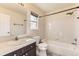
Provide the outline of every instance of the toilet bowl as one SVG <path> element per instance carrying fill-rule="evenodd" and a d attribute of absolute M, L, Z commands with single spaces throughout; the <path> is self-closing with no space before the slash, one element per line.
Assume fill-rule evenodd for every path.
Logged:
<path fill-rule="evenodd" d="M 47 44 L 43 42 L 44 43 L 39 43 L 40 41 L 40 36 L 36 36 L 32 38 L 36 40 L 36 47 L 37 45 L 36 52 L 37 56 L 47 56 L 46 52 L 47 48 Z"/>
<path fill-rule="evenodd" d="M 39 43 L 37 47 L 38 49 L 38 56 L 47 56 L 46 49 L 47 51 L 47 44 L 45 43 L 40 43 L 40 45 Z"/>

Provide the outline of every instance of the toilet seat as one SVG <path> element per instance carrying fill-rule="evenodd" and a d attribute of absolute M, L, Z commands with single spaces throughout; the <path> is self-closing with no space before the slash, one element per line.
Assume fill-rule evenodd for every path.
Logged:
<path fill-rule="evenodd" d="M 46 50 L 47 48 L 47 44 L 45 43 L 40 43 L 39 45 L 38 43 L 38 48 L 41 50 Z"/>

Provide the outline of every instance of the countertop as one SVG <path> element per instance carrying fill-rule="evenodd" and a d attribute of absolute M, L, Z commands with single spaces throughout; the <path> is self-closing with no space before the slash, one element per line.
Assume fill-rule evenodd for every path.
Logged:
<path fill-rule="evenodd" d="M 23 38 L 16 41 L 14 40 L 4 42 L 0 42 L 0 56 L 2 56 L 7 54 L 11 52 L 21 48 L 28 45 L 33 43 L 36 42 L 34 39 L 30 38 Z"/>

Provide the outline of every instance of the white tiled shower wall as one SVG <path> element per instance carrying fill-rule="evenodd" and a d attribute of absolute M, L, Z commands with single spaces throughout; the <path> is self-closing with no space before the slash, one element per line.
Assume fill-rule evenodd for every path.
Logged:
<path fill-rule="evenodd" d="M 79 9 L 75 9 L 73 10 L 69 10 L 71 11 L 64 12 L 57 14 L 49 16 L 46 17 L 46 36 L 45 36 L 48 40 L 52 41 L 55 40 L 68 43 L 73 43 L 74 41 L 74 39 L 78 39 L 79 41 L 79 19 L 76 18 L 79 16 Z M 72 15 L 68 15 L 66 14 L 70 12 L 74 12 L 73 13 Z"/>

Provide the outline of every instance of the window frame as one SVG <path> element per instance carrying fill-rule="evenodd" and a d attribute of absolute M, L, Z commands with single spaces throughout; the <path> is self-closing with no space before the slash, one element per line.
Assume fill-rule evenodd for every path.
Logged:
<path fill-rule="evenodd" d="M 30 17 L 30 29 L 33 30 L 38 30 L 38 14 L 37 14 L 33 12 L 31 12 Z M 32 23 L 35 23 L 36 24 L 36 28 L 32 28 Z M 31 16 L 33 16 L 37 19 L 35 20 L 31 20 Z"/>

